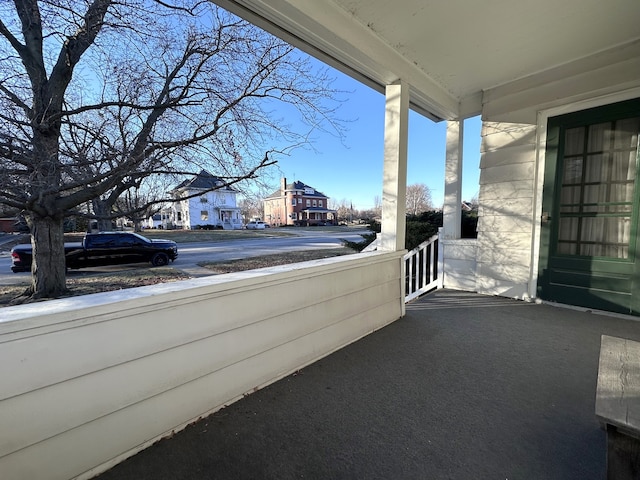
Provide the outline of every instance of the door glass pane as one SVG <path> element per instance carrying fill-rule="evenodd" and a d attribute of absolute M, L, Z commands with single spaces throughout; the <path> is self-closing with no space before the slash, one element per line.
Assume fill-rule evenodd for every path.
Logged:
<path fill-rule="evenodd" d="M 584 137 L 585 129 L 582 127 L 576 128 L 568 129 L 565 134 L 565 155 L 567 156 L 579 154 L 583 153 L 584 145 Z"/>
<path fill-rule="evenodd" d="M 631 212 L 633 208 L 633 201 L 634 185 L 631 183 L 627 183 L 623 184 L 611 185 L 610 200 L 612 203 L 609 207 L 609 211 L 614 213 L 617 212 Z"/>
<path fill-rule="evenodd" d="M 587 256 L 600 256 L 602 251 L 602 242 L 604 223 L 604 218 L 592 217 L 586 217 L 581 219 L 582 228 L 580 238 L 580 254 Z"/>
<path fill-rule="evenodd" d="M 636 169 L 635 152 L 623 151 L 625 152 L 616 152 L 613 154 L 612 177 L 612 181 L 633 181 L 636 175 Z"/>
<path fill-rule="evenodd" d="M 563 179 L 563 185 L 580 183 L 582 181 L 583 159 L 581 155 L 580 157 L 568 158 L 566 159 L 564 164 Z"/>
<path fill-rule="evenodd" d="M 611 137 L 611 122 L 598 124 L 589 126 L 588 137 L 588 152 L 601 152 L 609 150 L 609 145 Z"/>
<path fill-rule="evenodd" d="M 585 182 L 589 183 L 599 182 L 607 179 L 610 165 L 607 158 L 601 154 L 597 154 L 593 155 L 586 155 Z"/>
<path fill-rule="evenodd" d="M 589 185 L 585 186 L 584 204 L 583 211 L 588 212 L 605 212 L 605 206 L 600 203 L 606 202 L 607 190 L 607 185 L 598 184 L 596 185 Z"/>
<path fill-rule="evenodd" d="M 592 217 L 582 219 L 582 226 L 580 248 L 580 254 L 587 256 L 604 256 L 616 258 L 628 258 L 628 248 L 630 237 L 630 222 L 628 218 L 620 217 Z"/>
<path fill-rule="evenodd" d="M 573 242 L 559 242 L 558 245 L 557 253 L 559 254 L 568 255 L 576 255 L 577 249 L 577 243 Z"/>
<path fill-rule="evenodd" d="M 632 150 L 636 148 L 638 144 L 638 132 L 640 132 L 640 117 L 635 117 L 637 118 L 624 119 L 617 122 L 617 126 L 615 133 L 614 148 L 619 149 L 630 149 Z"/>
<path fill-rule="evenodd" d="M 577 246 L 578 218 L 572 217 L 565 217 L 561 218 L 560 217 L 558 239 L 558 253 L 562 254 L 575 255 L 577 252 Z"/>
<path fill-rule="evenodd" d="M 561 202 L 560 211 L 568 213 L 575 212 L 579 212 L 580 206 L 580 202 L 582 187 L 578 186 L 563 186 L 561 190 Z"/>

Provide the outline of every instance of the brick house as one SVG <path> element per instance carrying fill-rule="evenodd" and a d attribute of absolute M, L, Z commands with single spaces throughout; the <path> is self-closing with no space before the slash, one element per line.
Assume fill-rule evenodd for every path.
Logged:
<path fill-rule="evenodd" d="M 280 188 L 264 200 L 264 221 L 272 226 L 291 225 L 297 226 L 336 224 L 336 212 L 328 208 L 329 197 L 300 181 L 287 184 L 286 178 L 282 177 Z"/>

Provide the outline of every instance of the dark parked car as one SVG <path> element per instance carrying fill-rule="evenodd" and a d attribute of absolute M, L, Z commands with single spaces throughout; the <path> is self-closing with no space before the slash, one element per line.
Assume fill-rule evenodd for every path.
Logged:
<path fill-rule="evenodd" d="M 97 266 L 145 262 L 149 262 L 154 266 L 163 266 L 176 259 L 178 254 L 177 244 L 172 240 L 149 239 L 139 234 L 127 232 L 102 232 L 94 234 L 87 234 L 81 242 L 65 243 L 65 256 L 67 268 L 74 269 Z M 32 260 L 32 246 L 28 244 L 17 245 L 11 250 L 12 264 L 12 272 L 30 271 Z"/>

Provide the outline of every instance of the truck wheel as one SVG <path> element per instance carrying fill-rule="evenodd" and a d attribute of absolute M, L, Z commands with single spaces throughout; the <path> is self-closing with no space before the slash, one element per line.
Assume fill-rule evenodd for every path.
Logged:
<path fill-rule="evenodd" d="M 152 257 L 151 262 L 151 264 L 156 267 L 160 266 L 164 266 L 168 264 L 169 260 L 168 256 L 164 253 L 157 253 Z"/>

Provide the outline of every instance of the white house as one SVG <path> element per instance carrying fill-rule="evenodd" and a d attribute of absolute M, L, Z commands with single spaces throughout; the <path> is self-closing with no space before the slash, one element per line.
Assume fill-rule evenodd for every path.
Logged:
<path fill-rule="evenodd" d="M 191 229 L 210 228 L 241 229 L 243 225 L 239 207 L 237 207 L 236 199 L 237 191 L 228 186 L 219 178 L 204 170 L 192 179 L 180 183 L 172 192 L 176 202 L 162 211 L 163 218 L 166 223 L 165 228 Z"/>
<path fill-rule="evenodd" d="M 377 251 L 297 264 L 5 308 L 0 319 L 0 470 L 6 478 L 63 480 L 73 478 L 87 479 L 195 420 L 330 353 L 405 315 L 404 234 L 409 109 L 447 124 L 444 226 L 440 237 L 442 282 L 449 288 L 640 315 L 640 183 L 637 176 L 640 123 L 640 2 L 636 0 L 495 0 L 403 1 L 357 0 L 308 1 L 292 0 L 215 0 L 220 5 L 290 41 L 298 47 L 385 94 L 385 110 L 382 232 Z M 483 121 L 477 240 L 460 239 L 463 119 L 480 114 Z M 190 227 L 202 221 L 202 203 L 190 210 Z"/>
<path fill-rule="evenodd" d="M 165 220 L 164 222 L 164 217 L 163 213 L 159 212 L 154 214 L 146 220 L 144 228 L 159 229 L 158 228 L 162 229 L 167 227 Z"/>

